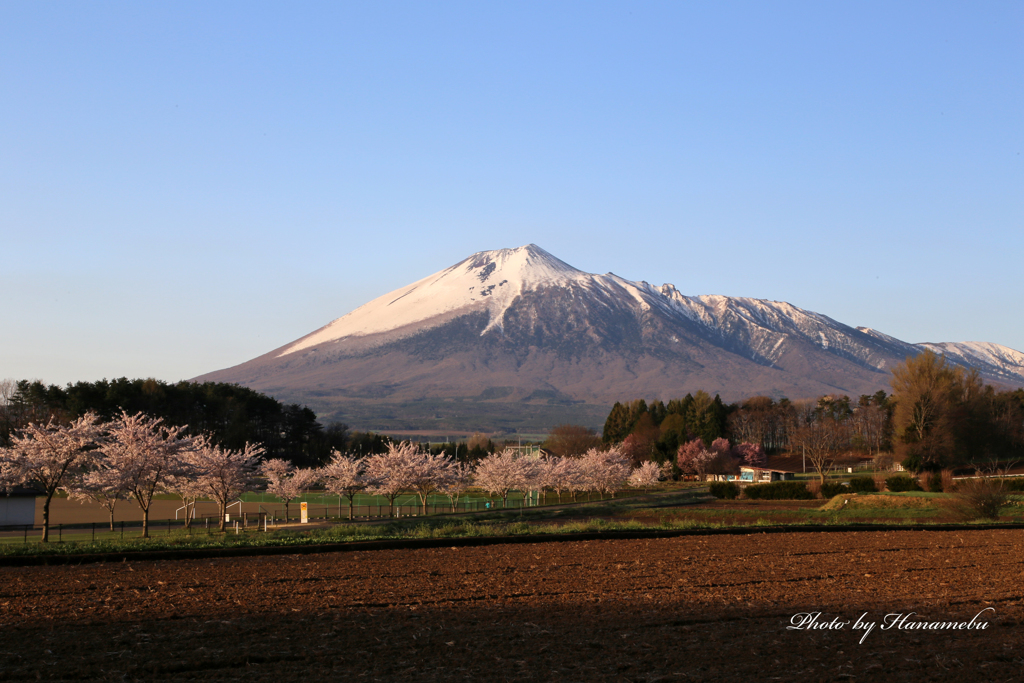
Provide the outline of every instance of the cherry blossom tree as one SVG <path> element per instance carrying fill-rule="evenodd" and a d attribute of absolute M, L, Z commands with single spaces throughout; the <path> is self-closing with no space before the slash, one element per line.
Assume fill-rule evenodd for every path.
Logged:
<path fill-rule="evenodd" d="M 461 496 L 473 483 L 473 468 L 466 463 L 454 463 L 447 471 L 438 486 L 438 491 L 448 497 L 452 508 L 452 512 L 457 512 L 457 508 L 458 502 Z"/>
<path fill-rule="evenodd" d="M 164 426 L 161 418 L 153 418 L 141 413 L 130 415 L 123 411 L 119 417 L 108 425 L 108 437 L 100 448 L 104 458 L 104 466 L 119 472 L 125 482 L 125 489 L 139 506 L 143 514 L 143 538 L 149 538 L 149 515 L 153 497 L 164 485 L 170 476 L 181 470 L 179 454 L 191 447 L 195 437 L 183 437 L 184 426 Z"/>
<path fill-rule="evenodd" d="M 291 463 L 281 459 L 272 459 L 263 463 L 260 468 L 260 473 L 267 478 L 267 492 L 277 497 L 283 502 L 285 509 L 285 518 L 287 522 L 290 502 L 300 496 L 305 490 L 316 482 L 318 478 L 318 472 L 312 469 L 304 468 L 296 468 Z"/>
<path fill-rule="evenodd" d="M 554 486 L 560 503 L 561 490 L 565 490 L 569 493 L 572 501 L 576 501 L 579 492 L 586 489 L 587 479 L 580 459 L 569 457 L 559 458 L 553 472 Z"/>
<path fill-rule="evenodd" d="M 706 449 L 701 439 L 697 438 L 680 446 L 677 453 L 677 465 L 683 472 L 696 475 L 703 481 L 718 455 Z"/>
<path fill-rule="evenodd" d="M 198 437 L 189 448 L 184 448 L 178 453 L 175 465 L 168 473 L 162 486 L 164 491 L 177 495 L 183 504 L 185 529 L 189 529 L 195 512 L 195 507 L 198 500 L 204 494 L 200 481 L 202 469 L 199 459 L 199 450 L 205 446 L 207 442 L 206 437 Z M 112 473 L 112 469 L 106 471 Z"/>
<path fill-rule="evenodd" d="M 638 467 L 632 471 L 627 481 L 628 485 L 635 488 L 643 488 L 645 494 L 649 488 L 657 484 L 659 480 L 660 469 L 658 465 L 651 461 L 645 461 Z"/>
<path fill-rule="evenodd" d="M 522 484 L 529 476 L 529 472 L 532 468 L 528 458 L 522 457 L 514 449 L 506 449 L 500 453 L 495 453 L 488 456 L 478 462 L 474 475 L 476 484 L 489 493 L 501 497 L 503 502 L 503 508 L 506 507 L 508 494 Z"/>
<path fill-rule="evenodd" d="M 543 497 L 543 502 L 546 503 L 546 496 L 548 492 L 556 490 L 557 480 L 557 458 L 553 457 L 543 457 L 534 460 L 533 485 L 536 489 L 540 491 Z"/>
<path fill-rule="evenodd" d="M 520 491 L 524 497 L 524 503 L 530 491 L 539 490 L 545 485 L 544 477 L 545 473 L 539 457 L 526 455 L 527 456 L 520 455 L 521 467 L 519 473 L 518 480 L 515 482 L 514 489 Z"/>
<path fill-rule="evenodd" d="M 203 439 L 194 451 L 198 490 L 218 504 L 220 516 L 219 530 L 224 532 L 227 505 L 244 492 L 253 489 L 260 456 L 265 452 L 261 445 L 248 443 L 240 450 L 227 449 L 217 445 L 208 437 Z"/>
<path fill-rule="evenodd" d="M 422 513 L 426 516 L 428 496 L 438 489 L 448 474 L 448 470 L 452 465 L 452 460 L 443 454 L 431 454 L 417 448 L 408 459 L 405 465 L 407 469 L 408 486 L 416 492 L 420 499 L 422 507 Z"/>
<path fill-rule="evenodd" d="M 581 459 L 586 482 L 588 490 L 602 493 L 610 493 L 613 498 L 617 489 L 622 487 L 630 473 L 631 469 L 629 459 L 616 446 L 604 451 L 594 448 L 589 450 Z"/>
<path fill-rule="evenodd" d="M 343 454 L 336 450 L 332 450 L 332 460 L 319 470 L 319 478 L 324 484 L 327 491 L 348 498 L 349 504 L 349 520 L 354 518 L 354 497 L 367 488 L 368 481 L 363 472 L 365 465 L 365 461 L 352 455 Z"/>
<path fill-rule="evenodd" d="M 410 442 L 403 442 L 397 445 L 389 442 L 386 452 L 371 456 L 367 459 L 366 474 L 368 481 L 367 491 L 385 497 L 389 503 L 389 515 L 394 517 L 394 501 L 403 491 L 407 491 L 413 486 L 412 471 L 408 464 L 417 459 L 420 454 L 419 448 Z"/>
<path fill-rule="evenodd" d="M 72 486 L 68 488 L 69 498 L 83 502 L 88 500 L 96 503 L 108 511 L 110 531 L 114 532 L 114 514 L 117 503 L 127 499 L 126 483 L 121 473 L 115 470 L 105 467 L 100 463 L 97 469 L 84 473 L 75 479 Z"/>
<path fill-rule="evenodd" d="M 53 495 L 59 490 L 68 490 L 75 478 L 81 475 L 96 458 L 96 447 L 101 441 L 101 432 L 96 413 L 88 413 L 68 425 L 62 425 L 52 419 L 45 425 L 30 422 L 19 434 L 11 435 L 12 446 L 0 452 L 0 488 L 10 489 L 18 485 L 26 484 L 38 487 L 44 493 L 42 542 L 48 542 L 49 528 L 49 510 Z"/>
<path fill-rule="evenodd" d="M 739 457 L 742 464 L 753 467 L 760 467 L 765 465 L 766 461 L 766 456 L 762 444 L 746 443 L 741 443 L 736 445 L 733 449 L 734 454 Z"/>

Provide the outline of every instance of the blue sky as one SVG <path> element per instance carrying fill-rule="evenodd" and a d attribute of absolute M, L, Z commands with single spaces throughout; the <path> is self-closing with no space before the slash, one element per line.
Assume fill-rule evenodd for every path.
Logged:
<path fill-rule="evenodd" d="M 685 294 L 724 294 L 781 300 L 910 341 L 992 341 L 1023 350 L 1024 152 L 1024 5 L 1018 2 L 698 3 L 388 3 L 60 3 L 3 2 L 0 11 L 0 285 L 6 294 L 0 331 L 0 376 L 60 383 L 123 376 L 179 380 L 242 362 L 297 338 L 373 298 L 484 250 L 535 243 L 582 270 L 676 285 Z"/>

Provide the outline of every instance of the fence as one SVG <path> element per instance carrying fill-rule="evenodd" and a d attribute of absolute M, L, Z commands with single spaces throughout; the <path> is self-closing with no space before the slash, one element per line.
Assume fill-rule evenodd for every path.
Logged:
<path fill-rule="evenodd" d="M 73 524 L 50 524 L 49 529 L 49 542 L 92 542 L 110 540 L 122 540 L 143 537 L 143 521 L 118 521 L 111 526 L 108 522 L 97 522 Z M 175 534 L 180 536 L 209 535 L 219 531 L 220 515 L 194 518 L 187 525 L 185 519 L 149 520 L 148 531 L 151 538 Z M 0 543 L 24 543 L 35 542 L 41 538 L 43 526 L 34 524 L 0 526 Z M 267 514 L 261 513 L 245 513 L 231 522 L 225 522 L 225 531 L 238 533 L 242 531 L 267 529 Z"/>
<path fill-rule="evenodd" d="M 561 499 L 554 494 L 542 497 L 534 493 L 527 497 L 510 497 L 506 505 L 499 499 L 464 498 L 455 505 L 438 497 L 428 502 L 426 509 L 414 496 L 403 494 L 392 507 L 378 497 L 374 503 L 353 505 L 350 512 L 353 521 L 367 521 L 400 518 L 496 511 L 520 511 L 527 507 L 563 504 L 570 502 L 592 502 L 594 495 L 603 500 L 604 495 L 581 493 L 576 501 L 571 501 L 564 494 Z M 286 509 L 282 503 L 257 500 L 248 493 L 247 498 L 231 504 L 225 526 L 227 533 L 255 530 L 268 531 L 272 528 L 300 523 L 301 501 L 292 501 Z M 88 542 L 141 538 L 143 531 L 141 520 L 115 522 L 112 530 L 109 522 L 50 523 L 48 539 L 52 542 Z M 149 536 L 212 534 L 220 530 L 220 514 L 196 514 L 194 507 L 188 525 L 184 519 L 149 520 Z M 349 521 L 350 509 L 347 500 L 343 498 L 338 502 L 306 503 L 309 521 Z M 27 543 L 39 540 L 42 532 L 42 524 L 0 525 L 0 543 Z M 244 511 L 240 505 L 256 506 L 259 511 Z M 327 501 L 329 496 L 319 496 L 319 500 Z M 237 505 L 238 512 L 230 511 Z"/>

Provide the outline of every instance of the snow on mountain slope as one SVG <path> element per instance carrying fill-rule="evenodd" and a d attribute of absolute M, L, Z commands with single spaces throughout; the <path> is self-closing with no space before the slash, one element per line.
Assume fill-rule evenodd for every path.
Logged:
<path fill-rule="evenodd" d="M 563 286 L 574 283 L 585 283 L 593 277 L 568 265 L 535 245 L 531 244 L 520 248 L 480 252 L 446 269 L 376 299 L 284 348 L 279 355 L 283 356 L 347 337 L 373 335 L 432 320 L 436 326 L 454 314 L 461 315 L 485 310 L 490 315 L 486 331 L 501 326 L 502 316 L 514 300 L 525 292 L 547 287 Z"/>
<path fill-rule="evenodd" d="M 916 345 L 921 348 L 927 348 L 939 354 L 943 354 L 949 359 L 970 367 L 976 367 L 983 372 L 991 374 L 999 374 L 1012 381 L 1024 377 L 1024 353 L 1015 350 L 998 344 L 987 342 L 944 342 L 942 343 L 923 343 Z"/>
<path fill-rule="evenodd" d="M 549 290 L 548 297 L 564 296 L 588 308 L 590 317 L 618 314 L 613 324 L 627 324 L 626 315 L 636 323 L 649 312 L 659 312 L 666 320 L 683 325 L 694 325 L 706 335 L 760 364 L 774 365 L 796 340 L 839 354 L 872 368 L 883 369 L 892 356 L 885 352 L 886 343 L 817 313 L 804 310 L 784 302 L 710 295 L 693 297 L 683 295 L 671 283 L 656 287 L 646 282 L 633 282 L 613 274 L 599 275 L 581 272 L 533 244 L 517 248 L 480 252 L 451 267 L 374 300 L 278 351 L 277 358 L 323 345 L 381 335 L 376 346 L 442 325 L 457 317 L 479 312 L 487 313 L 487 322 L 479 334 L 503 330 L 505 315 L 525 293 Z"/>

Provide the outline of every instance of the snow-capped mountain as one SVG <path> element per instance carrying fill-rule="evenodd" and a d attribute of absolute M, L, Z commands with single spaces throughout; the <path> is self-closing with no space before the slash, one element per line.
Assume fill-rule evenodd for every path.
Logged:
<path fill-rule="evenodd" d="M 485 404 L 505 415 L 556 405 L 598 415 L 614 401 L 639 397 L 669 399 L 701 388 L 730 400 L 758 394 L 799 398 L 837 392 L 858 395 L 888 388 L 889 367 L 927 346 L 956 362 L 979 367 L 986 379 L 1005 385 L 1024 386 L 1024 354 L 992 343 L 912 345 L 868 328 L 854 328 L 787 303 L 747 298 L 683 295 L 670 283 L 658 287 L 609 275 L 583 273 L 532 244 L 519 248 L 480 252 L 444 270 L 374 300 L 298 340 L 252 361 L 196 379 L 237 382 L 286 400 L 304 402 L 333 417 L 374 427 L 375 415 L 389 413 L 406 428 L 430 428 L 450 415 L 453 402 L 468 416 Z"/>

